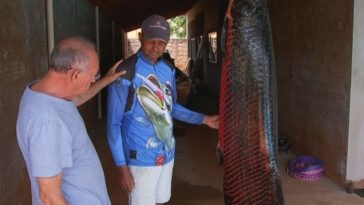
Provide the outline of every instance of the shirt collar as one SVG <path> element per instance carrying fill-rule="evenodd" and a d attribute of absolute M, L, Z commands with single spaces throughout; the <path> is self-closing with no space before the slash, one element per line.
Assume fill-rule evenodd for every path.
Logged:
<path fill-rule="evenodd" d="M 163 57 L 159 57 L 155 64 L 152 64 L 150 60 L 145 56 L 141 50 L 140 48 L 137 53 L 137 56 L 141 59 L 148 64 L 153 66 L 154 65 L 158 64 L 162 58 Z"/>

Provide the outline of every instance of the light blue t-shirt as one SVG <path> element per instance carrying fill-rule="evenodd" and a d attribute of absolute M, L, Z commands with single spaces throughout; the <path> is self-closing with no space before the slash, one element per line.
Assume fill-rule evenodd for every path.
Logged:
<path fill-rule="evenodd" d="M 74 103 L 75 102 L 65 100 L 41 93 L 32 91 L 28 86 L 21 99 L 16 127 L 18 143 L 26 163 L 31 183 L 32 197 L 32 201 L 33 205 L 42 204 L 39 198 L 39 192 L 36 177 L 50 177 L 62 173 L 62 190 L 65 198 L 70 205 L 107 205 L 111 204 L 107 192 L 104 175 L 100 161 L 86 130 L 84 123 Z"/>

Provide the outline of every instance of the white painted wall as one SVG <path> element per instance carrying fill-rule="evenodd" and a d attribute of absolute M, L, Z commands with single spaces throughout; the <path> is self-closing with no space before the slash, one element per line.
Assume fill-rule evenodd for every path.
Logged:
<path fill-rule="evenodd" d="M 355 181 L 364 180 L 364 11 L 364 0 L 354 0 L 354 11 L 353 44 L 351 84 L 350 114 L 349 121 L 349 136 L 348 149 L 347 172 L 346 180 Z"/>

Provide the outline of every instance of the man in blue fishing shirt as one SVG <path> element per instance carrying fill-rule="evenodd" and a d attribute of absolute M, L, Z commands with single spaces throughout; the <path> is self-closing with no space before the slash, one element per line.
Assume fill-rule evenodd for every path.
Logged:
<path fill-rule="evenodd" d="M 107 135 L 109 144 L 114 160 L 119 172 L 119 183 L 122 189 L 129 193 L 129 205 L 149 205 L 162 204 L 169 201 L 171 194 L 171 182 L 175 151 L 175 140 L 173 136 L 173 119 L 175 119 L 193 124 L 204 124 L 216 129 L 218 128 L 218 116 L 208 116 L 188 110 L 176 102 L 175 68 L 161 58 L 171 35 L 169 25 L 164 17 L 157 15 L 153 15 L 144 20 L 141 26 L 141 33 L 139 33 L 139 39 L 141 43 L 141 49 L 135 54 L 124 61 L 120 69 L 125 69 L 129 78 L 120 78 L 108 87 Z"/>

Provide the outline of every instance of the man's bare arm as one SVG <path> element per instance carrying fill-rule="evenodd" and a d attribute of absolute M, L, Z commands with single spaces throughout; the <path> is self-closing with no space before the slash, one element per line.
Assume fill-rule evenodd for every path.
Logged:
<path fill-rule="evenodd" d="M 90 88 L 84 93 L 74 98 L 73 100 L 77 106 L 79 106 L 86 102 L 93 97 L 102 89 L 115 80 L 122 75 L 123 75 L 127 72 L 124 71 L 120 72 L 115 72 L 115 71 L 117 67 L 122 61 L 123 60 L 120 60 L 112 66 L 106 74 L 105 76 L 98 80 L 90 86 Z"/>
<path fill-rule="evenodd" d="M 40 199 L 44 205 L 67 205 L 67 203 L 63 195 L 63 193 L 61 189 L 62 175 L 63 174 L 58 174 L 58 175 L 51 177 L 37 177 L 37 183 L 38 183 Z"/>
<path fill-rule="evenodd" d="M 130 192 L 134 189 L 134 180 L 129 168 L 127 165 L 122 165 L 124 166 L 118 166 L 119 178 L 119 184 L 123 191 Z"/>

